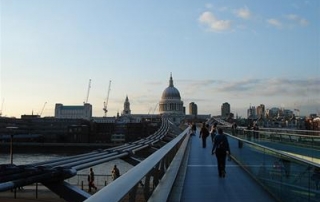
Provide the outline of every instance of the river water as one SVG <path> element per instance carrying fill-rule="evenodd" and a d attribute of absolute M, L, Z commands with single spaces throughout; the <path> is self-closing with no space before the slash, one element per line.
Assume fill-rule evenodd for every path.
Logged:
<path fill-rule="evenodd" d="M 111 171 L 114 165 L 116 164 L 120 171 L 120 175 L 130 170 L 133 166 L 120 159 L 116 159 L 102 164 L 100 164 L 92 167 L 95 174 L 95 184 L 100 188 L 112 181 L 111 176 Z M 68 156 L 72 155 L 65 154 L 49 153 L 50 154 L 32 153 L 15 153 L 13 156 L 13 164 L 18 165 L 30 164 L 33 163 L 42 162 L 59 158 Z M 65 181 L 75 185 L 81 186 L 82 183 L 86 185 L 87 183 L 87 176 L 89 172 L 89 168 L 87 169 L 81 170 L 77 172 L 77 176 L 75 176 Z M 10 164 L 10 155 L 8 154 L 0 153 L 0 164 Z"/>

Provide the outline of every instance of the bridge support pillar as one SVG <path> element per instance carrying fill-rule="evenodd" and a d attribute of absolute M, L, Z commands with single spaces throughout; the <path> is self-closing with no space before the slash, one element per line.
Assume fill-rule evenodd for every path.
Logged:
<path fill-rule="evenodd" d="M 135 202 L 136 201 L 137 189 L 138 185 L 135 185 L 131 190 L 129 193 L 129 202 Z"/>

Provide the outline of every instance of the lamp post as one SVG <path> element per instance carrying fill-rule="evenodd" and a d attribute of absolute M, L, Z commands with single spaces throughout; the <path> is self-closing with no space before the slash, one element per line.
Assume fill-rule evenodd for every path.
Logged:
<path fill-rule="evenodd" d="M 14 130 L 18 128 L 19 127 L 7 127 L 8 130 L 9 128 L 10 134 L 10 163 L 13 164 L 13 142 Z"/>

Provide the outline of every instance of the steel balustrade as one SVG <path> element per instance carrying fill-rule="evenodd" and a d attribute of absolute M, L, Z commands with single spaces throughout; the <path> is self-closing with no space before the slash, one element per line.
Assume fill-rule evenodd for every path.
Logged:
<path fill-rule="evenodd" d="M 145 177 L 144 190 L 144 197 L 146 200 L 151 196 L 152 192 L 150 189 L 150 185 L 153 184 L 153 188 L 158 186 L 159 182 L 170 182 L 169 180 L 167 181 L 168 177 L 164 178 L 168 173 L 172 173 L 170 175 L 174 181 L 179 165 L 175 165 L 175 171 L 173 173 L 169 171 L 173 169 L 170 165 L 175 163 L 172 163 L 182 143 L 188 135 L 189 128 L 186 128 L 181 134 L 144 160 L 134 167 L 127 172 L 122 175 L 114 181 L 104 188 L 86 200 L 84 202 L 102 202 L 106 201 L 111 202 L 117 202 L 122 200 L 125 196 L 129 195 L 129 201 L 134 201 L 137 194 L 137 187 L 140 181 Z M 171 181 L 171 185 L 167 185 L 161 187 L 166 187 L 166 191 L 170 191 L 172 186 L 173 182 Z M 159 191 L 158 196 L 163 194 L 168 196 L 168 192 L 163 193 Z M 186 144 L 184 142 L 184 149 Z M 184 150 L 183 151 L 180 153 L 184 153 Z"/>

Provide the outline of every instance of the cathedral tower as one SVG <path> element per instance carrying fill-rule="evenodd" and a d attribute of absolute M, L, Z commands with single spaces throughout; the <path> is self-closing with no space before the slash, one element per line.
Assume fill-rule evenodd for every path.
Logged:
<path fill-rule="evenodd" d="M 130 107 L 130 103 L 127 95 L 124 103 L 124 109 L 122 113 L 122 115 L 130 115 L 131 113 Z"/>

